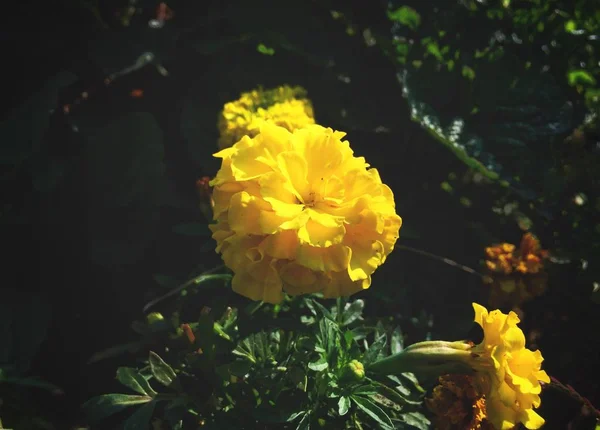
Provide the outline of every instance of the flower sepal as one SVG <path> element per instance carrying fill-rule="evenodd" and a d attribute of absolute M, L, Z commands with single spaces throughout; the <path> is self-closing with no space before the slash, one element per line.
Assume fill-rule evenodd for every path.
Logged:
<path fill-rule="evenodd" d="M 469 360 L 472 356 L 470 351 L 473 346 L 473 343 L 462 341 L 425 341 L 411 345 L 399 353 L 390 356 L 375 362 L 369 366 L 368 371 L 379 374 L 388 375 L 396 375 L 407 372 L 411 372 L 423 377 L 437 377 L 442 374 L 451 373 L 471 373 L 472 369 L 469 364 Z"/>

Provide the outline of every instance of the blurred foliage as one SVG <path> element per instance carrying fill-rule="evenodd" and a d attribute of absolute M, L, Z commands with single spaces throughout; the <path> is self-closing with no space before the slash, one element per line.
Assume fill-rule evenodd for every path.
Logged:
<path fill-rule="evenodd" d="M 3 423 L 11 428 L 53 429 L 52 424 L 43 418 L 43 412 L 36 409 L 31 399 L 33 392 L 40 391 L 52 394 L 61 394 L 61 389 L 52 384 L 31 374 L 30 369 L 33 360 L 45 338 L 51 315 L 51 308 L 48 304 L 46 295 L 23 292 L 8 289 L 3 291 L 0 303 L 0 428 L 4 428 Z"/>
<path fill-rule="evenodd" d="M 48 6 L 58 21 L 43 19 L 53 30 L 64 32 L 61 39 L 31 25 L 57 64 L 45 69 L 37 57 L 28 71 L 50 76 L 42 86 L 11 82 L 21 91 L 18 105 L 0 122 L 0 186 L 4 197 L 0 211 L 0 232 L 17 240 L 2 243 L 9 256 L 22 241 L 28 268 L 32 263 L 31 249 L 46 240 L 42 262 L 68 268 L 80 276 L 39 283 L 52 286 L 50 299 L 2 293 L 0 366 L 0 414 L 6 426 L 29 414 L 24 428 L 52 428 L 39 418 L 30 396 L 51 385 L 33 376 L 29 367 L 51 323 L 46 302 L 60 305 L 62 325 L 55 337 L 73 337 L 71 353 L 49 349 L 38 368 L 62 368 L 103 347 L 100 336 L 113 333 L 143 300 L 179 297 L 177 308 L 168 319 L 152 314 L 131 326 L 140 337 L 94 354 L 94 363 L 126 353 L 141 354 L 145 362 L 119 369 L 116 378 L 132 392 L 98 397 L 86 405 L 93 416 L 116 414 L 105 421 L 133 428 L 170 423 L 241 428 L 258 427 L 248 416 L 274 428 L 302 428 L 351 423 L 368 428 L 424 428 L 428 421 L 416 412 L 422 393 L 413 380 L 351 380 L 348 369 L 372 356 L 389 354 L 408 342 L 459 333 L 466 335 L 473 321 L 458 314 L 473 297 L 484 296 L 478 279 L 431 260 L 410 256 L 399 247 L 374 280 L 364 313 L 361 299 L 329 309 L 313 298 L 286 303 L 282 308 L 247 304 L 214 278 L 199 288 L 177 288 L 181 280 L 219 264 L 203 214 L 198 208 L 195 180 L 216 170 L 217 115 L 223 104 L 255 86 L 303 85 L 314 104 L 317 121 L 348 132 L 354 147 L 388 178 L 404 220 L 402 240 L 475 266 L 486 244 L 516 240 L 524 230 L 533 230 L 550 250 L 548 294 L 526 308 L 528 336 L 543 347 L 548 366 L 593 393 L 598 341 L 580 328 L 598 313 L 589 296 L 598 297 L 600 227 L 598 50 L 599 9 L 593 0 L 470 1 L 338 1 L 174 2 L 110 0 L 62 3 Z M 565 424 L 581 413 L 558 400 L 549 414 Z M 89 313 L 96 326 L 82 324 L 72 315 Z M 31 242 L 23 242 L 19 228 L 33 232 Z M 72 297 L 75 291 L 91 303 L 87 308 Z M 143 282 L 158 270 L 173 276 L 156 275 L 151 286 Z M 105 381 L 107 373 L 94 369 L 97 384 Z M 60 298 L 66 279 L 73 289 Z"/>
<path fill-rule="evenodd" d="M 145 323 L 138 322 L 140 329 L 168 346 L 160 356 L 151 350 L 145 365 L 138 369 L 122 367 L 117 370 L 117 380 L 137 394 L 107 394 L 89 400 L 84 407 L 92 419 L 97 420 L 127 409 L 133 411 L 124 423 L 124 429 L 147 428 L 152 418 L 169 428 L 238 429 L 280 428 L 285 429 L 307 429 L 320 427 L 377 429 L 428 428 L 429 422 L 419 411 L 424 391 L 411 374 L 377 380 L 365 375 L 364 367 L 376 360 L 401 351 L 403 347 L 403 337 L 398 327 L 385 327 L 380 321 L 373 325 L 361 317 L 365 302 L 340 300 L 329 310 L 315 298 L 297 298 L 276 306 L 252 304 L 243 308 L 205 309 L 198 320 L 183 323 L 177 312 L 168 319 L 157 313 L 149 314 Z M 270 319 L 273 325 L 263 325 Z"/>

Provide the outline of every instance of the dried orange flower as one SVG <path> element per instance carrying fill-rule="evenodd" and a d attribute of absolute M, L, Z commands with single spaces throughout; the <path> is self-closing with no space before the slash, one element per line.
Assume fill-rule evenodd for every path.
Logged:
<path fill-rule="evenodd" d="M 516 307 L 529 300 L 540 295 L 545 291 L 547 283 L 547 276 L 544 270 L 544 259 L 548 257 L 548 252 L 542 249 L 539 240 L 530 233 L 525 233 L 522 238 L 519 248 L 517 250 L 514 244 L 506 243 L 498 244 L 485 248 L 486 259 L 485 264 L 489 276 L 486 280 L 491 286 L 489 304 L 493 307 L 500 307 L 504 305 Z"/>
<path fill-rule="evenodd" d="M 426 406 L 435 416 L 435 428 L 439 430 L 492 430 L 493 426 L 487 421 L 485 397 L 480 391 L 472 376 L 463 374 L 448 374 L 439 377 L 439 384 L 433 390 L 431 398 L 424 399 Z"/>

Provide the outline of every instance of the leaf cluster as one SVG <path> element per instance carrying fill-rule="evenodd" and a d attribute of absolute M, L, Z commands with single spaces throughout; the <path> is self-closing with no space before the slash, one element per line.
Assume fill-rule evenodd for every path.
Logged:
<path fill-rule="evenodd" d="M 380 322 L 371 325 L 363 319 L 364 300 L 339 300 L 329 308 L 315 296 L 287 300 L 281 305 L 252 305 L 244 309 L 228 308 L 216 319 L 211 311 L 204 311 L 197 321 L 180 324 L 176 316 L 171 321 L 153 316 L 145 326 L 164 332 L 170 342 L 160 355 L 150 350 L 144 365 L 138 369 L 123 367 L 117 370 L 117 380 L 136 394 L 105 394 L 89 400 L 84 406 L 92 420 L 98 420 L 129 410 L 123 425 L 125 429 L 146 428 L 152 418 L 164 428 L 243 429 L 272 429 L 349 428 L 377 429 L 426 428 L 429 422 L 419 411 L 424 391 L 411 373 L 396 377 L 375 378 L 368 374 L 368 364 L 403 349 L 402 334 L 399 328 L 386 327 Z"/>

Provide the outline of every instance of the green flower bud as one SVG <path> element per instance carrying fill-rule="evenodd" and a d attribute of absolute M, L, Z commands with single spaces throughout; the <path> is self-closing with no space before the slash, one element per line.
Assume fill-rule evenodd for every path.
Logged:
<path fill-rule="evenodd" d="M 164 317 L 161 313 L 157 312 L 152 312 L 146 316 L 147 323 L 150 325 L 152 325 L 158 322 L 163 321 L 164 321 Z"/>
<path fill-rule="evenodd" d="M 340 379 L 346 381 L 359 381 L 365 378 L 365 372 L 364 365 L 360 361 L 356 360 L 352 360 L 352 361 L 345 365 Z"/>

